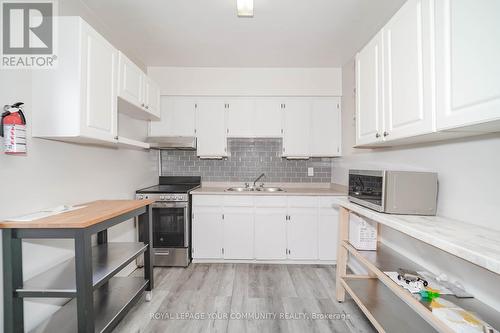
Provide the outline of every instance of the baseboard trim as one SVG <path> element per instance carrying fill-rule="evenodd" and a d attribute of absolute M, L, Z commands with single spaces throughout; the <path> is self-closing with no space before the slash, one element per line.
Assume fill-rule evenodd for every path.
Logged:
<path fill-rule="evenodd" d="M 335 265 L 337 261 L 323 260 L 325 261 L 317 260 L 243 260 L 221 259 L 193 259 L 191 263 L 229 263 L 227 264 L 234 263 L 244 263 L 267 264 L 279 264 L 300 265 Z"/>

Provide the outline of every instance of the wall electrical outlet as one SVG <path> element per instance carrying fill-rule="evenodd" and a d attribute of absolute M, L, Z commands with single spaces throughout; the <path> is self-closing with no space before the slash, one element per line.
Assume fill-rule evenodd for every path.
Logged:
<path fill-rule="evenodd" d="M 312 167 L 308 167 L 308 176 L 312 176 L 310 177 L 314 176 L 314 168 Z"/>

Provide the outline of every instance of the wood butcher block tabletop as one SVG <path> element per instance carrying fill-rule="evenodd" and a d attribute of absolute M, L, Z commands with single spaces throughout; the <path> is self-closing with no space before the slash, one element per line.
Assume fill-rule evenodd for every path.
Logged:
<path fill-rule="evenodd" d="M 48 228 L 85 228 L 91 226 L 151 204 L 154 200 L 147 199 L 143 200 L 100 200 L 75 206 L 86 206 L 86 207 L 68 212 L 62 213 L 56 215 L 27 222 L 13 221 L 0 221 L 0 229 L 12 229 L 17 228 L 21 229 Z"/>

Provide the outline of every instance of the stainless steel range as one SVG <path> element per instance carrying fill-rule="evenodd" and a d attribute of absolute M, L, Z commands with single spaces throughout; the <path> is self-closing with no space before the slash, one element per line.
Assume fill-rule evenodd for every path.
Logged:
<path fill-rule="evenodd" d="M 154 186 L 136 191 L 136 199 L 153 199 L 156 201 L 152 204 L 153 216 L 153 239 L 154 261 L 154 266 L 188 266 L 191 260 L 191 202 L 189 192 L 201 185 L 201 177 L 160 177 L 159 185 Z M 142 229 L 139 227 L 139 241 L 142 237 Z"/>

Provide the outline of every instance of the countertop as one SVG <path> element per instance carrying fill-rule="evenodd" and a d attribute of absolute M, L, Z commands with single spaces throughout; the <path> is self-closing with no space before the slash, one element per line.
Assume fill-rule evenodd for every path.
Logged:
<path fill-rule="evenodd" d="M 225 191 L 230 187 L 245 186 L 240 183 L 203 183 L 202 186 L 190 192 L 192 195 L 235 195 L 284 196 L 345 196 L 347 192 L 347 188 L 344 186 L 336 184 L 312 183 L 265 183 L 265 187 L 279 187 L 284 189 L 286 191 L 274 192 L 261 192 L 257 191 L 247 192 L 241 192 Z"/>
<path fill-rule="evenodd" d="M 86 206 L 83 208 L 31 221 L 0 221 L 0 229 L 16 228 L 19 229 L 52 228 L 85 228 L 127 213 L 148 205 L 155 201 L 146 199 L 144 200 L 100 200 L 75 206 Z"/>
<path fill-rule="evenodd" d="M 380 213 L 351 202 L 346 198 L 335 198 L 335 203 L 343 207 L 360 215 L 410 236 L 423 242 L 434 246 L 440 249 L 491 271 L 500 275 L 500 231 L 471 224 L 460 221 L 439 216 L 429 216 L 399 215 Z"/>

